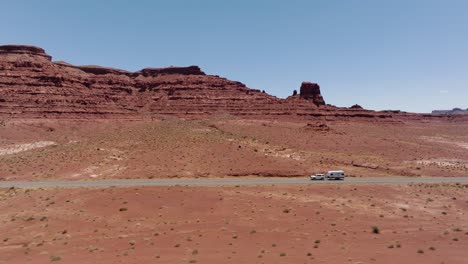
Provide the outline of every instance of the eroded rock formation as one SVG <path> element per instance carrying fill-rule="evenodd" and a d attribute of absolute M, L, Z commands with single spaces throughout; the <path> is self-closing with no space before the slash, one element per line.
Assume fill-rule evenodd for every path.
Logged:
<path fill-rule="evenodd" d="M 77 66 L 62 62 L 53 62 L 51 57 L 41 48 L 31 46 L 8 45 L 0 47 L 0 117 L 17 118 L 133 118 L 144 118 L 155 115 L 201 115 L 223 113 L 248 116 L 286 116 L 336 118 L 346 118 L 350 117 L 387 119 L 393 117 L 396 113 L 388 112 L 377 112 L 360 109 L 338 108 L 325 104 L 318 84 L 305 82 L 301 86 L 299 95 L 294 95 L 284 99 L 277 98 L 262 91 L 246 87 L 243 83 L 212 75 L 207 75 L 198 66 L 159 68 L 148 68 L 134 72 L 91 65 Z"/>
<path fill-rule="evenodd" d="M 43 49 L 37 47 L 8 45 L 0 47 L 0 114 L 9 116 L 34 117 L 44 116 L 77 118 L 84 117 L 108 117 L 115 118 L 154 114 L 209 114 L 219 112 L 225 112 L 235 114 L 246 114 L 284 111 L 282 107 L 275 107 L 282 100 L 257 90 L 251 89 L 240 83 L 215 76 L 207 75 L 197 66 L 160 68 L 149 68 L 134 72 L 96 66 L 76 66 L 63 62 L 53 62 Z"/>
<path fill-rule="evenodd" d="M 307 100 L 311 100 L 314 104 L 318 106 L 322 106 L 326 104 L 321 94 L 320 90 L 320 86 L 316 83 L 307 82 L 303 82 L 300 88 L 300 97 L 305 99 Z"/>
<path fill-rule="evenodd" d="M 352 109 L 363 109 L 363 107 L 358 104 L 355 104 L 350 107 Z"/>

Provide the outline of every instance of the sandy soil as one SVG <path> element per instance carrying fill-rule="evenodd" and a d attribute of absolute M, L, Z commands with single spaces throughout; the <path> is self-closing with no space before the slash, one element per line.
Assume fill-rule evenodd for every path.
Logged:
<path fill-rule="evenodd" d="M 53 145 L 55 145 L 55 142 L 47 141 L 39 141 L 37 142 L 25 144 L 20 144 L 7 147 L 3 148 L 0 148 L 0 156 L 14 154 L 38 148 L 41 148 Z"/>
<path fill-rule="evenodd" d="M 161 187 L 82 189 L 0 189 L 0 263 L 164 263 L 466 263 L 468 242 L 468 186 L 452 184 L 414 184 L 410 185 L 289 186 L 215 187 Z"/>
<path fill-rule="evenodd" d="M 0 180 L 30 180 L 53 179 L 81 180 L 86 179 L 194 177 L 249 176 L 303 176 L 313 173 L 321 173 L 333 169 L 344 169 L 349 176 L 468 176 L 468 122 L 424 122 L 418 121 L 396 122 L 352 122 L 317 120 L 302 121 L 280 120 L 248 120 L 225 115 L 199 120 L 184 120 L 171 117 L 151 122 L 109 121 L 22 120 L 4 121 L 0 127 Z"/>

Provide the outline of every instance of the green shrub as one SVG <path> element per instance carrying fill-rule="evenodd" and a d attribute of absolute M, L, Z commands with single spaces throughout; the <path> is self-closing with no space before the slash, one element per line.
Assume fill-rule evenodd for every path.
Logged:
<path fill-rule="evenodd" d="M 50 257 L 51 261 L 60 261 L 61 259 L 61 257 L 59 256 L 52 256 Z"/>
<path fill-rule="evenodd" d="M 379 234 L 380 233 L 380 229 L 376 226 L 373 226 L 372 228 L 372 232 L 375 234 Z"/>

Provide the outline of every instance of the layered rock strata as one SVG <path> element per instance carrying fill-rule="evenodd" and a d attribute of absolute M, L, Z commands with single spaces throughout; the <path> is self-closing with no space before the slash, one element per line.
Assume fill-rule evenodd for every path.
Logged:
<path fill-rule="evenodd" d="M 339 117 L 390 118 L 395 114 L 391 112 L 376 112 L 359 109 L 337 108 L 325 104 L 318 84 L 303 82 L 299 94 L 283 100 L 256 89 L 251 89 L 242 83 L 217 76 L 205 74 L 198 66 L 159 68 L 148 68 L 135 72 L 90 65 L 86 66 L 76 66 L 63 62 L 53 62 L 51 57 L 41 48 L 30 46 L 7 45 L 0 47 L 0 117 L 17 118 L 141 118 L 157 115 L 201 115 L 223 113 L 246 116 L 292 116 Z"/>

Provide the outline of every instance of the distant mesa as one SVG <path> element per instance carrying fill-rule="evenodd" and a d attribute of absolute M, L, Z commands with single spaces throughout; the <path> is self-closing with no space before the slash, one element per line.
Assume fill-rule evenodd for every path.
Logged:
<path fill-rule="evenodd" d="M 103 119 L 116 118 L 138 119 L 162 115 L 198 116 L 222 113 L 243 116 L 276 116 L 293 115 L 300 116 L 321 115 L 314 112 L 317 108 L 313 100 L 290 101 L 270 95 L 264 91 L 250 88 L 243 83 L 214 75 L 208 75 L 197 66 L 156 68 L 147 68 L 134 72 L 94 65 L 76 66 L 63 61 L 53 62 L 51 57 L 42 48 L 23 45 L 0 45 L 0 116 L 6 116 L 10 118 L 70 118 L 74 119 L 99 118 Z M 312 99 L 317 98 L 317 89 L 303 92 L 304 97 Z M 331 115 L 327 111 L 323 115 Z"/>
<path fill-rule="evenodd" d="M 61 61 L 53 62 L 51 57 L 42 48 L 24 45 L 0 45 L 0 117 L 17 118 L 58 118 L 81 119 L 95 118 L 102 119 L 141 119 L 160 115 L 199 116 L 215 114 L 229 114 L 239 116 L 259 116 L 263 118 L 271 117 L 292 116 L 300 118 L 322 118 L 327 120 L 355 118 L 388 120 L 401 113 L 368 111 L 357 105 L 350 108 L 338 107 L 326 104 L 317 83 L 303 82 L 300 87 L 299 92 L 295 90 L 292 95 L 285 99 L 272 96 L 263 90 L 251 89 L 243 83 L 214 75 L 208 75 L 197 66 L 156 68 L 147 68 L 134 72 L 94 65 L 77 66 Z"/>
<path fill-rule="evenodd" d="M 455 108 L 451 109 L 453 110 L 434 110 L 433 109 L 432 114 L 451 115 L 468 115 L 468 107 L 467 109 Z"/>

